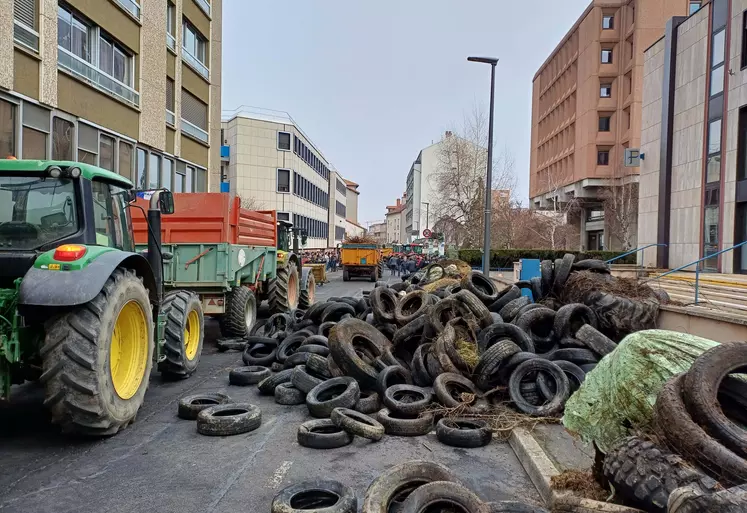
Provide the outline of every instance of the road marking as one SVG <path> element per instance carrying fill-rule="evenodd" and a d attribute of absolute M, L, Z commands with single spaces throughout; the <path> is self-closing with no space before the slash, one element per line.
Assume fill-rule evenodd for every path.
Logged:
<path fill-rule="evenodd" d="M 282 482 L 289 469 L 292 467 L 293 462 L 289 461 L 284 461 L 280 466 L 274 473 L 272 478 L 269 483 L 272 488 L 277 488 Z"/>

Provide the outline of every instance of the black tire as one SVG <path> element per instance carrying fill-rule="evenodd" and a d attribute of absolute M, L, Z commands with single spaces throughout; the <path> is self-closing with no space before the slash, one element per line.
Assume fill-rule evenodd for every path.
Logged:
<path fill-rule="evenodd" d="M 434 417 L 433 413 L 429 412 L 424 412 L 417 416 L 403 415 L 392 411 L 386 408 L 384 408 L 378 412 L 377 419 L 384 427 L 386 433 L 395 436 L 420 436 L 428 434 L 433 429 Z"/>
<path fill-rule="evenodd" d="M 497 323 L 486 328 L 479 333 L 477 342 L 478 350 L 478 354 L 482 355 L 494 344 L 503 339 L 509 339 L 518 345 L 522 351 L 531 352 L 535 352 L 535 347 L 531 337 L 521 329 L 515 325 L 506 323 Z"/>
<path fill-rule="evenodd" d="M 670 378 L 659 393 L 654 408 L 654 423 L 657 434 L 661 435 L 671 449 L 691 463 L 695 464 L 711 477 L 728 486 L 734 486 L 747 482 L 747 461 L 724 446 L 705 432 L 702 428 L 693 421 L 685 406 L 683 399 L 684 374 Z"/>
<path fill-rule="evenodd" d="M 518 316 L 513 322 L 516 326 L 530 336 L 537 351 L 542 352 L 552 349 L 554 345 L 555 339 L 554 324 L 556 312 L 548 308 L 542 307 L 532 309 Z"/>
<path fill-rule="evenodd" d="M 430 377 L 430 384 L 438 376 L 444 372 L 445 372 L 444 368 L 442 367 L 438 356 L 435 349 L 435 344 L 429 344 L 428 351 L 424 355 L 425 366 Z"/>
<path fill-rule="evenodd" d="M 321 383 L 308 392 L 306 402 L 309 413 L 316 418 L 329 418 L 333 410 L 338 407 L 345 408 L 353 408 L 360 398 L 360 389 L 358 383 L 353 378 L 347 377 L 331 378 Z"/>
<path fill-rule="evenodd" d="M 432 392 L 427 389 L 413 385 L 403 384 L 390 386 L 386 390 L 382 399 L 384 404 L 389 410 L 403 415 L 416 416 L 424 412 L 432 402 L 433 396 Z"/>
<path fill-rule="evenodd" d="M 614 487 L 615 493 L 624 498 L 626 504 L 654 513 L 666 513 L 669 495 L 678 487 L 694 484 L 699 485 L 704 490 L 714 490 L 717 486 L 716 481 L 696 471 L 681 458 L 657 446 L 652 442 L 634 436 L 625 438 L 606 454 L 603 466 L 604 475 Z"/>
<path fill-rule="evenodd" d="M 239 286 L 232 289 L 226 298 L 227 302 L 224 315 L 222 317 L 222 321 L 221 330 L 224 337 L 249 337 L 257 319 L 257 310 L 258 302 L 253 292 L 247 286 Z"/>
<path fill-rule="evenodd" d="M 585 325 L 590 325 L 595 328 L 597 327 L 597 319 L 592 309 L 585 305 L 580 303 L 571 303 L 563 306 L 556 312 L 555 319 L 554 330 L 558 338 L 575 337 L 578 330 Z"/>
<path fill-rule="evenodd" d="M 333 410 L 330 417 L 333 423 L 351 434 L 374 441 L 378 441 L 383 437 L 385 430 L 383 425 L 373 418 L 357 411 L 346 408 L 338 407 Z"/>
<path fill-rule="evenodd" d="M 542 308 L 550 308 L 540 303 L 530 303 L 520 308 L 516 314 L 516 315 L 512 322 L 514 323 L 525 313 L 532 310 Z"/>
<path fill-rule="evenodd" d="M 559 294 L 562 290 L 571 273 L 575 258 L 574 254 L 566 253 L 560 261 L 556 260 L 554 276 L 553 288 L 556 294 Z"/>
<path fill-rule="evenodd" d="M 320 324 L 318 332 L 318 334 L 327 338 L 328 339 L 332 328 L 338 323 L 334 322 L 326 322 L 321 324 Z"/>
<path fill-rule="evenodd" d="M 683 387 L 685 403 L 695 422 L 711 435 L 732 451 L 747 459 L 747 430 L 727 417 L 720 406 L 718 400 L 719 389 L 724 378 L 733 371 L 747 367 L 747 344 L 742 341 L 725 343 L 710 349 L 697 358 L 687 373 Z"/>
<path fill-rule="evenodd" d="M 380 276 L 380 274 L 378 268 L 375 268 L 371 271 L 369 281 L 373 283 L 377 281 Z"/>
<path fill-rule="evenodd" d="M 489 444 L 492 438 L 492 431 L 486 421 L 480 419 L 464 418 L 444 418 L 439 420 L 436 426 L 436 433 L 438 440 L 447 445 L 457 447 L 469 448 L 482 447 Z"/>
<path fill-rule="evenodd" d="M 247 345 L 246 339 L 240 338 L 219 338 L 216 342 L 216 346 L 219 352 L 223 352 L 231 350 L 238 351 L 244 351 Z"/>
<path fill-rule="evenodd" d="M 324 311 L 329 304 L 325 302 L 317 302 L 312 305 L 305 311 L 303 319 L 306 320 L 312 320 L 316 324 L 321 324 L 321 316 L 323 315 Z"/>
<path fill-rule="evenodd" d="M 360 413 L 369 414 L 378 412 L 382 407 L 381 399 L 379 394 L 375 392 L 365 391 L 361 391 L 360 398 L 354 409 Z"/>
<path fill-rule="evenodd" d="M 232 369 L 229 373 L 229 384 L 237 386 L 246 386 L 256 384 L 270 376 L 271 372 L 269 368 L 258 366 L 248 366 L 244 367 L 239 367 Z"/>
<path fill-rule="evenodd" d="M 204 341 L 204 319 L 201 302 L 198 295 L 187 291 L 179 290 L 166 295 L 163 302 L 162 311 L 166 317 L 165 340 L 163 348 L 165 359 L 158 364 L 158 370 L 165 377 L 175 379 L 185 379 L 195 372 L 198 366 Z M 193 338 L 192 334 L 193 330 L 197 333 Z M 188 337 L 186 342 L 184 336 Z"/>
<path fill-rule="evenodd" d="M 414 384 L 423 387 L 432 385 L 433 378 L 431 377 L 427 367 L 427 355 L 431 348 L 432 344 L 427 343 L 419 346 L 416 350 L 412 360 L 412 375 Z"/>
<path fill-rule="evenodd" d="M 375 319 L 381 323 L 391 323 L 395 322 L 395 312 L 399 299 L 396 294 L 392 289 L 383 287 L 373 289 L 369 297 L 369 302 Z"/>
<path fill-rule="evenodd" d="M 547 509 L 516 501 L 499 501 L 495 502 L 484 503 L 482 513 L 550 513 Z"/>
<path fill-rule="evenodd" d="M 470 291 L 473 294 L 486 305 L 490 305 L 498 299 L 498 291 L 494 283 L 490 278 L 485 276 L 482 272 L 476 271 L 470 271 L 461 279 L 461 289 Z"/>
<path fill-rule="evenodd" d="M 289 313 L 281 312 L 272 314 L 268 319 L 265 328 L 266 336 L 272 336 L 280 332 L 290 332 L 294 323 L 294 318 Z"/>
<path fill-rule="evenodd" d="M 269 366 L 276 360 L 277 352 L 277 347 L 269 344 L 256 344 L 252 345 L 248 345 L 242 354 L 242 360 L 246 366 Z"/>
<path fill-rule="evenodd" d="M 343 273 L 343 281 L 346 282 L 350 281 L 350 274 L 348 270 L 344 268 Z"/>
<path fill-rule="evenodd" d="M 258 319 L 250 331 L 249 336 L 264 336 L 264 328 L 267 323 L 267 319 Z"/>
<path fill-rule="evenodd" d="M 403 503 L 412 492 L 422 485 L 434 481 L 444 481 L 459 482 L 458 477 L 446 466 L 432 462 L 415 460 L 392 466 L 379 475 L 369 486 L 365 494 L 362 507 L 363 513 L 386 513 L 398 511 Z"/>
<path fill-rule="evenodd" d="M 489 310 L 492 312 L 498 313 L 511 301 L 520 297 L 521 297 L 521 291 L 516 285 L 511 285 L 502 290 L 498 295 L 496 300 L 489 306 Z"/>
<path fill-rule="evenodd" d="M 531 303 L 530 297 L 520 295 L 519 297 L 510 301 L 502 308 L 498 312 L 504 320 L 504 322 L 509 323 L 515 318 L 519 311 L 522 307 Z"/>
<path fill-rule="evenodd" d="M 286 369 L 274 374 L 257 384 L 260 394 L 267 395 L 273 395 L 277 386 L 283 383 L 291 382 L 291 379 L 294 369 Z"/>
<path fill-rule="evenodd" d="M 601 357 L 603 357 L 612 352 L 616 349 L 617 345 L 591 325 L 588 324 L 581 327 L 576 333 L 576 338 L 592 351 Z"/>
<path fill-rule="evenodd" d="M 512 356 L 522 351 L 521 348 L 511 340 L 502 339 L 497 342 L 484 353 L 480 357 L 474 371 L 475 383 L 481 390 L 486 391 L 490 390 L 499 384 L 499 376 L 498 372 L 505 361 Z"/>
<path fill-rule="evenodd" d="M 503 361 L 498 368 L 497 374 L 494 382 L 496 385 L 507 386 L 509 382 L 511 374 L 520 364 L 533 359 L 538 358 L 537 354 L 522 351 L 514 354 Z"/>
<path fill-rule="evenodd" d="M 391 365 L 384 368 L 384 369 L 378 373 L 376 389 L 381 395 L 384 395 L 387 389 L 392 386 L 398 384 L 413 384 L 411 373 L 406 369 L 398 365 Z"/>
<path fill-rule="evenodd" d="M 195 420 L 200 411 L 213 406 L 224 404 L 232 402 L 231 398 L 227 395 L 222 393 L 202 393 L 198 394 L 194 394 L 180 398 L 178 404 L 178 417 L 187 420 Z"/>
<path fill-rule="evenodd" d="M 298 405 L 305 404 L 306 400 L 306 394 L 294 387 L 290 382 L 280 384 L 275 388 L 274 393 L 275 403 L 283 405 Z"/>
<path fill-rule="evenodd" d="M 747 513 L 747 485 L 741 485 L 712 493 L 704 492 L 696 485 L 690 485 L 675 490 L 670 495 L 668 506 L 668 513 Z"/>
<path fill-rule="evenodd" d="M 456 511 L 468 513 L 482 513 L 483 501 L 473 492 L 461 484 L 445 481 L 435 481 L 421 486 L 411 493 L 402 506 L 400 513 L 421 513 L 427 511 Z"/>
<path fill-rule="evenodd" d="M 475 316 L 479 323 L 481 328 L 484 328 L 492 324 L 493 320 L 490 314 L 490 310 L 474 294 L 467 290 L 462 290 L 451 297 L 459 301 L 467 307 L 471 313 Z"/>
<path fill-rule="evenodd" d="M 291 485 L 280 491 L 273 499 L 271 507 L 271 513 L 300 513 L 304 512 L 319 513 L 357 513 L 357 501 L 354 491 L 350 488 L 336 481 L 315 479 Z"/>
<path fill-rule="evenodd" d="M 417 318 L 424 315 L 431 303 L 430 298 L 428 293 L 424 291 L 414 291 L 407 294 L 399 300 L 395 308 L 394 318 L 396 323 L 400 326 L 404 326 L 413 321 Z"/>
<path fill-rule="evenodd" d="M 355 316 L 355 311 L 354 307 L 344 302 L 340 302 L 332 304 L 325 309 L 321 319 L 322 323 L 329 322 L 338 322 L 342 319 L 344 315 L 348 315 Z"/>
<path fill-rule="evenodd" d="M 443 331 L 448 321 L 455 319 L 469 313 L 469 309 L 462 303 L 452 297 L 441 301 L 428 310 L 425 315 L 426 321 L 423 333 L 425 337 L 430 340 L 434 338 Z"/>
<path fill-rule="evenodd" d="M 372 361 L 383 354 L 384 349 L 390 345 L 389 341 L 374 327 L 358 319 L 344 319 L 337 324 L 330 335 L 329 342 L 332 358 L 343 373 L 356 379 L 364 389 L 375 389 L 378 372 L 371 364 L 364 361 L 358 353 L 363 352 L 370 354 Z M 374 290 L 390 290 L 380 288 Z"/>
<path fill-rule="evenodd" d="M 229 403 L 210 407 L 201 411 L 197 417 L 197 432 L 203 435 L 214 436 L 227 436 L 240 434 L 255 430 L 261 425 L 261 410 L 257 406 L 246 403 Z"/>
<path fill-rule="evenodd" d="M 509 394 L 516 407 L 525 414 L 536 416 L 550 416 L 562 412 L 564 405 L 570 394 L 570 386 L 567 378 L 563 370 L 552 362 L 538 358 L 522 363 L 514 370 L 509 381 Z M 546 372 L 555 380 L 556 388 L 556 393 L 552 400 L 540 406 L 533 405 L 524 398 L 521 394 L 520 386 L 523 379 L 528 375 L 535 372 Z"/>
<path fill-rule="evenodd" d="M 302 268 L 301 275 L 301 279 L 299 297 L 298 308 L 302 310 L 306 310 L 315 303 L 315 292 L 316 284 L 314 275 L 310 268 Z"/>
<path fill-rule="evenodd" d="M 532 298 L 534 302 L 538 302 L 544 297 L 544 293 L 542 285 L 541 277 L 534 277 L 530 279 Z"/>
<path fill-rule="evenodd" d="M 434 394 L 440 403 L 447 408 L 454 408 L 466 405 L 469 405 L 462 400 L 462 394 L 472 394 L 475 400 L 479 394 L 477 388 L 473 382 L 460 374 L 448 373 L 448 372 L 440 375 L 434 380 L 433 387 Z"/>
<path fill-rule="evenodd" d="M 305 364 L 308 372 L 321 376 L 328 379 L 333 377 L 331 374 L 328 363 L 327 357 L 316 354 L 310 354 Z"/>
<path fill-rule="evenodd" d="M 446 349 L 447 345 L 453 347 L 456 342 L 456 332 L 450 321 L 445 329 L 437 338 L 431 349 L 431 354 L 437 358 L 440 368 L 437 373 L 432 373 L 429 368 L 429 372 L 434 379 L 442 372 L 457 373 L 462 372 L 451 359 Z"/>
<path fill-rule="evenodd" d="M 544 293 L 549 293 L 552 289 L 554 279 L 553 262 L 552 260 L 544 260 L 540 262 L 541 281 L 542 289 Z"/>
<path fill-rule="evenodd" d="M 563 370 L 569 380 L 570 390 L 571 394 L 578 390 L 585 379 L 585 372 L 574 363 L 566 361 L 554 361 L 555 364 Z M 543 398 L 549 401 L 555 396 L 556 390 L 554 381 L 548 377 L 545 373 L 538 373 L 536 382 L 539 390 Z"/>
<path fill-rule="evenodd" d="M 309 338 L 304 335 L 291 335 L 283 340 L 278 347 L 276 357 L 279 362 L 284 363 L 289 357 L 295 353 L 301 345 Z"/>
<path fill-rule="evenodd" d="M 325 381 L 310 375 L 307 371 L 305 365 L 300 365 L 293 368 L 290 381 L 294 386 L 306 394 L 307 394 L 318 385 Z"/>
<path fill-rule="evenodd" d="M 573 264 L 572 269 L 575 271 L 591 271 L 600 273 L 605 274 L 609 274 L 610 272 L 609 264 L 604 261 L 595 259 L 584 259 Z"/>
<path fill-rule="evenodd" d="M 297 440 L 300 445 L 311 448 L 320 449 L 329 449 L 342 447 L 352 443 L 354 436 L 336 425 L 329 419 L 317 419 L 304 422 L 299 426 L 297 434 Z"/>
<path fill-rule="evenodd" d="M 272 313 L 284 313 L 293 311 L 298 307 L 299 289 L 299 278 L 297 268 L 292 262 L 288 262 L 285 267 L 278 267 L 275 279 L 270 280 L 268 287 L 268 305 Z M 297 288 L 295 296 L 296 300 L 292 302 L 289 298 L 289 287 L 294 286 Z M 290 297 L 295 297 L 292 293 Z"/>
<path fill-rule="evenodd" d="M 569 348 L 564 348 L 562 349 L 556 349 L 542 356 L 551 361 L 568 361 L 579 365 L 597 363 L 599 359 L 594 353 L 587 349 Z"/>
<path fill-rule="evenodd" d="M 46 323 L 44 344 L 40 350 L 43 371 L 40 380 L 45 387 L 44 405 L 49 409 L 53 423 L 58 424 L 64 432 L 95 436 L 112 435 L 133 422 L 142 403 L 149 381 L 154 349 L 154 325 L 149 295 L 141 280 L 131 271 L 117 267 L 106 281 L 102 289 L 95 298 L 65 314 L 53 318 Z M 142 315 L 141 319 L 147 339 L 140 347 L 139 362 L 129 362 L 141 370 L 137 374 L 139 382 L 132 382 L 126 393 L 130 398 L 123 399 L 115 389 L 110 364 L 113 332 L 123 308 L 131 304 L 136 306 Z"/>
<path fill-rule="evenodd" d="M 296 351 L 293 356 L 304 353 L 320 355 L 325 357 L 330 354 L 330 350 L 327 346 L 315 344 L 310 344 L 305 342 L 300 345 Z"/>

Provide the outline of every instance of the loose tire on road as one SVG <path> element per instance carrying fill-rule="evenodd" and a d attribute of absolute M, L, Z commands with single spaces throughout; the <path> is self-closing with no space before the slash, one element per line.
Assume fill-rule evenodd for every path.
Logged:
<path fill-rule="evenodd" d="M 306 310 L 315 303 L 315 289 L 316 287 L 315 278 L 309 267 L 305 268 L 302 268 L 301 281 L 298 306 L 299 309 Z"/>
<path fill-rule="evenodd" d="M 231 398 L 227 395 L 222 393 L 203 393 L 186 396 L 181 398 L 178 403 L 178 417 L 187 420 L 195 420 L 200 411 L 210 407 L 231 402 Z"/>
<path fill-rule="evenodd" d="M 425 411 L 432 401 L 433 395 L 430 390 L 413 385 L 405 384 L 400 384 L 391 386 L 387 388 L 383 396 L 383 401 L 388 409 L 405 415 L 417 416 Z"/>
<path fill-rule="evenodd" d="M 257 384 L 260 394 L 267 395 L 273 395 L 277 386 L 281 384 L 290 382 L 295 369 L 285 369 L 271 376 Z"/>
<path fill-rule="evenodd" d="M 436 433 L 438 440 L 447 445 L 456 447 L 469 448 L 481 447 L 489 444 L 492 438 L 492 431 L 485 420 L 467 418 L 443 418 L 436 424 Z"/>
<path fill-rule="evenodd" d="M 354 436 L 336 425 L 329 419 L 318 419 L 305 422 L 300 425 L 297 434 L 297 440 L 300 445 L 311 448 L 320 449 L 329 449 L 342 447 L 352 443 Z"/>
<path fill-rule="evenodd" d="M 321 383 L 312 389 L 308 394 L 306 398 L 306 402 L 308 410 L 311 416 L 318 418 L 329 418 L 332 412 L 336 408 L 353 408 L 360 398 L 360 389 L 358 383 L 353 378 L 347 377 L 339 377 L 330 379 Z"/>
<path fill-rule="evenodd" d="M 299 303 L 299 280 L 297 268 L 291 261 L 286 266 L 277 269 L 277 277 L 270 281 L 268 288 L 268 305 L 272 313 L 281 313 L 290 312 L 296 309 Z"/>
<path fill-rule="evenodd" d="M 357 501 L 354 491 L 350 488 L 336 481 L 322 480 L 312 480 L 294 484 L 283 489 L 274 497 L 271 507 L 271 513 L 357 513 Z"/>
<path fill-rule="evenodd" d="M 201 301 L 196 294 L 181 290 L 167 294 L 163 303 L 162 310 L 166 317 L 164 355 L 166 359 L 158 364 L 158 369 L 162 375 L 173 378 L 185 378 L 191 375 L 197 368 L 201 354 L 204 338 L 204 319 Z"/>
<path fill-rule="evenodd" d="M 285 383 L 282 383 L 276 387 L 274 392 L 275 402 L 282 405 L 298 405 L 305 404 L 306 400 L 306 394 L 296 388 L 289 382 Z"/>
<path fill-rule="evenodd" d="M 373 418 L 357 411 L 346 408 L 338 407 L 333 410 L 330 417 L 333 423 L 351 434 L 375 441 L 381 440 L 385 432 L 384 426 Z"/>
<path fill-rule="evenodd" d="M 385 428 L 385 433 L 395 436 L 420 436 L 428 434 L 433 429 L 434 415 L 430 412 L 423 412 L 417 417 L 401 415 L 386 408 L 378 412 L 377 419 Z"/>
<path fill-rule="evenodd" d="M 270 376 L 271 372 L 269 368 L 261 366 L 246 366 L 232 369 L 229 373 L 229 384 L 237 386 L 246 386 L 256 384 Z"/>
<path fill-rule="evenodd" d="M 96 436 L 113 435 L 133 421 L 142 403 L 147 388 L 153 360 L 154 342 L 154 325 L 148 292 L 139 278 L 131 271 L 119 268 L 109 277 L 100 293 L 91 301 L 47 322 L 45 326 L 45 340 L 40 352 L 43 372 L 40 379 L 45 387 L 45 405 L 50 411 L 53 423 L 60 425 L 64 432 Z"/>
<path fill-rule="evenodd" d="M 221 331 L 224 337 L 248 337 L 257 319 L 257 300 L 255 295 L 248 287 L 242 286 L 238 286 L 233 288 L 227 297 L 227 303 L 224 315 L 221 320 Z"/>
<path fill-rule="evenodd" d="M 382 407 L 381 399 L 378 393 L 367 391 L 361 391 L 360 397 L 354 408 L 357 412 L 365 414 L 377 413 Z"/>
<path fill-rule="evenodd" d="M 549 416 L 561 412 L 570 394 L 570 385 L 564 371 L 552 362 L 538 358 L 521 363 L 514 371 L 510 378 L 508 388 L 511 399 L 519 410 L 526 414 L 538 416 Z M 527 399 L 522 396 L 520 386 L 523 379 L 528 375 L 537 372 L 546 372 L 555 380 L 556 390 L 554 397 L 546 404 L 539 406 L 531 404 Z"/>
<path fill-rule="evenodd" d="M 213 436 L 227 436 L 241 434 L 257 429 L 261 424 L 261 411 L 257 406 L 246 403 L 229 403 L 208 408 L 201 411 L 197 417 L 197 432 L 204 435 Z"/>
<path fill-rule="evenodd" d="M 447 481 L 435 481 L 418 487 L 403 503 L 400 513 L 422 513 L 428 511 L 458 511 L 468 513 L 482 513 L 483 501 L 473 492 L 460 484 Z"/>

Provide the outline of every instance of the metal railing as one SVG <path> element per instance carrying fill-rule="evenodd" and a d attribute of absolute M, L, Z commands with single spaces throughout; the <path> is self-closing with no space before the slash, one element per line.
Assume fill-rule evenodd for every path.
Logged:
<path fill-rule="evenodd" d="M 211 7 L 207 0 L 194 0 L 197 5 L 209 16 L 211 15 Z"/>
<path fill-rule="evenodd" d="M 175 36 L 169 33 L 166 34 L 167 47 L 175 52 L 176 52 L 176 40 Z"/>
<path fill-rule="evenodd" d="M 623 254 L 606 261 L 605 264 L 609 264 L 615 261 L 623 258 L 632 254 L 634 254 L 644 250 L 650 247 L 657 246 L 661 246 L 665 247 L 668 245 L 661 243 L 653 243 L 627 252 Z"/>
<path fill-rule="evenodd" d="M 743 242 L 701 258 L 697 260 L 666 272 L 654 278 L 645 281 L 644 284 L 658 280 L 664 277 L 683 270 L 694 265 L 696 266 L 695 273 L 695 297 L 694 304 L 699 304 L 699 276 L 701 272 L 700 267 L 700 263 L 725 253 L 741 247 L 747 245 L 747 241 L 743 241 Z"/>
<path fill-rule="evenodd" d="M 209 69 L 186 49 L 184 46 L 182 49 L 182 59 L 187 62 L 187 64 L 205 78 L 209 80 Z"/>
<path fill-rule="evenodd" d="M 187 134 L 203 142 L 208 143 L 209 141 L 209 137 L 208 132 L 193 124 L 182 118 L 181 121 L 181 128 L 182 132 Z"/>
<path fill-rule="evenodd" d="M 14 41 L 19 44 L 28 48 L 36 53 L 39 51 L 39 33 L 27 25 L 16 20 L 14 20 Z"/>
<path fill-rule="evenodd" d="M 175 113 L 167 109 L 166 112 L 165 116 L 165 120 L 167 124 L 173 127 L 175 127 L 176 123 L 175 122 L 176 118 L 175 117 Z"/>
<path fill-rule="evenodd" d="M 87 81 L 99 89 L 116 96 L 135 106 L 139 106 L 139 93 L 131 87 L 119 81 L 100 70 L 91 64 L 63 48 L 58 46 L 58 67 L 68 71 L 74 75 Z"/>

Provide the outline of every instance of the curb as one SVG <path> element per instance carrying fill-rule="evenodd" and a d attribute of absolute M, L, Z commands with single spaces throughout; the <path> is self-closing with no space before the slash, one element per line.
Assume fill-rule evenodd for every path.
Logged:
<path fill-rule="evenodd" d="M 551 478 L 560 474 L 556 467 L 530 432 L 524 428 L 515 428 L 510 435 L 509 444 L 532 481 L 546 506 L 556 512 L 581 513 L 592 513 L 596 512 L 611 513 L 645 513 L 640 510 L 633 508 L 577 497 L 570 493 L 559 493 L 551 488 Z"/>

